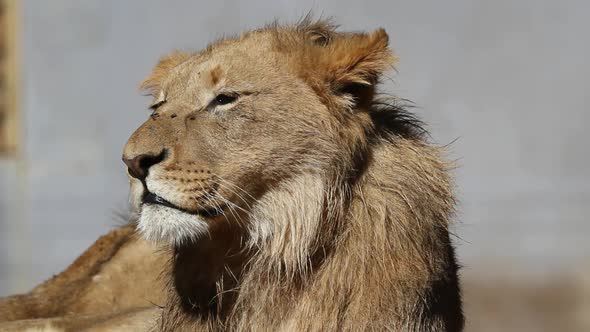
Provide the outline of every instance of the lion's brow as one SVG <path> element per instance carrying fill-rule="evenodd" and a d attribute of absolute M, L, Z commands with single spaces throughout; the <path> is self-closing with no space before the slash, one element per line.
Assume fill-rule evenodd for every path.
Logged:
<path fill-rule="evenodd" d="M 150 110 L 155 110 L 160 106 L 165 103 L 166 103 L 167 99 L 166 98 L 166 94 L 163 92 L 165 91 L 160 91 L 158 98 L 157 98 L 153 101 L 149 107 Z"/>

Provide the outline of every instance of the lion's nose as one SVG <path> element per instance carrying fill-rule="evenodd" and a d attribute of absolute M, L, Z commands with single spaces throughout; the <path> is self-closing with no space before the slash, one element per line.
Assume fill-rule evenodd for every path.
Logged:
<path fill-rule="evenodd" d="M 166 159 L 167 151 L 164 149 L 162 152 L 156 155 L 148 154 L 141 154 L 131 158 L 128 158 L 124 155 L 122 159 L 124 163 L 128 166 L 129 174 L 134 177 L 138 179 L 143 180 L 147 177 L 150 167 L 159 163 Z"/>

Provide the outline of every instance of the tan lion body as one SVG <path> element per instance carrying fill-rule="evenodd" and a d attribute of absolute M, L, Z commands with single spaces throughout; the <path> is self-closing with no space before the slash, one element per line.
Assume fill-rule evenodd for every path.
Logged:
<path fill-rule="evenodd" d="M 457 267 L 448 229 L 455 205 L 448 170 L 440 149 L 427 144 L 411 116 L 398 106 L 379 104 L 375 98 L 376 84 L 395 59 L 388 47 L 388 37 L 382 29 L 369 34 L 336 32 L 328 23 L 306 21 L 296 26 L 271 26 L 212 44 L 205 51 L 195 54 L 175 53 L 162 59 L 142 86 L 154 96 L 154 114 L 129 138 L 123 157 L 129 169 L 133 201 L 140 212 L 138 231 L 163 251 L 157 251 L 149 244 L 132 236 L 122 237 L 117 253 L 84 260 L 24 297 L 5 300 L 9 320 L 93 314 L 101 324 L 85 324 L 99 330 L 124 329 L 125 324 L 139 324 L 160 331 L 228 330 L 233 331 L 461 331 L 463 324 Z M 113 270 L 112 282 L 100 287 L 101 269 Z M 19 305 L 28 301 L 48 310 L 31 312 Z M 128 275 L 108 264 L 137 266 Z M 74 330 L 75 320 L 52 322 Z M 137 299 L 153 296 L 151 306 Z M 64 301 L 74 289 L 80 296 Z M 160 284 L 159 273 L 164 270 L 165 284 Z M 164 296 L 156 290 L 166 288 Z"/>
<path fill-rule="evenodd" d="M 134 226 L 126 226 L 115 230 L 100 238 L 63 272 L 33 289 L 30 293 L 0 299 L 0 331 L 10 330 L 19 331 L 25 328 L 44 330 L 59 330 L 63 327 L 69 330 L 81 330 L 120 314 L 128 314 L 144 308 L 150 309 L 165 302 L 164 285 L 161 276 L 157 271 L 162 271 L 169 258 L 165 252 L 156 252 L 150 244 L 134 235 Z"/>

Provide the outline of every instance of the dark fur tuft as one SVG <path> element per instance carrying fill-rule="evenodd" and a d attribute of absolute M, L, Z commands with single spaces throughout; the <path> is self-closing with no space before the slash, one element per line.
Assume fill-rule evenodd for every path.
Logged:
<path fill-rule="evenodd" d="M 417 116 L 409 111 L 409 109 L 415 107 L 411 101 L 403 99 L 389 98 L 374 101 L 369 113 L 373 122 L 375 128 L 375 132 L 380 136 L 385 136 L 392 135 L 399 136 L 410 139 L 416 139 L 423 138 L 428 135 L 425 125 Z"/>

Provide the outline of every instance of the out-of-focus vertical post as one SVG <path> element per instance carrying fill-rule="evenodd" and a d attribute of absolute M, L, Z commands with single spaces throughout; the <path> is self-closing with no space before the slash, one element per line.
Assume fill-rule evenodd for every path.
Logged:
<path fill-rule="evenodd" d="M 19 263 L 11 265 L 10 278 L 12 282 L 11 286 L 12 290 L 22 290 L 29 286 L 31 277 L 29 265 L 31 260 L 31 252 L 30 231 L 26 211 L 28 180 L 28 165 L 25 151 L 21 97 L 21 89 L 22 85 L 21 78 L 21 43 L 22 13 L 20 0 L 0 0 L 1 13 L 0 32 L 1 36 L 0 47 L 0 89 L 1 93 L 0 100 L 0 151 L 3 156 L 14 160 L 15 172 L 14 191 L 10 192 L 11 197 L 10 201 L 16 203 L 11 208 L 12 213 L 6 221 L 6 226 L 13 239 L 10 243 L 15 246 L 8 251 L 12 257 L 11 261 Z"/>
<path fill-rule="evenodd" d="M 18 38 L 17 33 L 18 21 L 17 0 L 0 0 L 0 73 L 0 146 L 0 151 L 3 156 L 16 157 L 19 152 L 18 107 L 18 92 L 19 88 L 18 79 Z"/>

